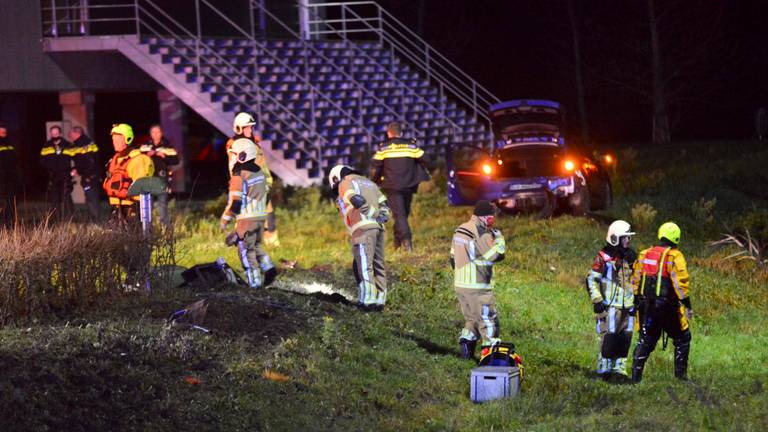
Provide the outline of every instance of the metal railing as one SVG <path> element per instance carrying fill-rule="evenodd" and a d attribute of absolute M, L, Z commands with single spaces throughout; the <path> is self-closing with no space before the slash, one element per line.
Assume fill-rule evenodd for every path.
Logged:
<path fill-rule="evenodd" d="M 377 41 L 386 46 L 418 68 L 429 80 L 437 84 L 441 95 L 448 93 L 468 108 L 476 118 L 483 119 L 488 125 L 490 131 L 490 119 L 487 114 L 488 108 L 493 104 L 499 102 L 498 98 L 434 48 L 422 38 L 374 1 L 349 1 L 342 2 L 310 3 L 307 7 L 311 9 L 308 31 L 311 37 L 320 38 L 336 35 L 346 40 L 352 35 Z"/>
<path fill-rule="evenodd" d="M 308 77 L 308 71 L 310 66 L 308 60 L 308 53 L 312 53 L 313 57 L 320 58 L 336 72 L 345 78 L 347 83 L 353 86 L 359 93 L 358 105 L 360 118 L 359 117 L 360 126 L 371 133 L 368 128 L 364 126 L 362 96 L 364 95 L 369 99 L 375 101 L 407 128 L 410 129 L 417 138 L 423 138 L 424 134 L 411 124 L 405 116 L 405 109 L 398 112 L 390 106 L 384 100 L 369 89 L 349 72 L 339 65 L 314 44 L 308 42 L 297 33 L 293 28 L 267 9 L 263 4 L 263 0 L 251 0 L 250 5 L 252 9 L 251 15 L 252 17 L 256 14 L 274 21 L 275 24 L 287 34 L 295 38 L 293 41 L 299 43 L 304 56 L 305 73 Z M 279 60 L 283 66 L 286 64 L 270 51 L 269 54 L 274 58 Z M 358 54 L 362 51 L 358 46 Z M 254 33 L 256 29 L 252 27 Z M 255 34 L 251 36 L 255 38 Z"/>
<path fill-rule="evenodd" d="M 257 76 L 243 72 L 240 65 L 231 63 L 226 57 L 207 45 L 203 38 L 203 14 L 210 11 L 201 10 L 201 5 L 210 9 L 216 15 L 228 22 L 233 28 L 289 69 L 283 61 L 264 49 L 263 45 L 248 34 L 206 0 L 194 0 L 195 12 L 195 24 L 191 26 L 182 24 L 169 13 L 151 0 L 135 0 L 131 3 L 104 5 L 86 5 L 86 9 L 99 9 L 99 17 L 95 18 L 87 12 L 77 19 L 66 14 L 73 9 L 82 9 L 81 5 L 75 6 L 56 4 L 56 0 L 50 0 L 50 7 L 42 7 L 44 36 L 53 37 L 90 35 L 88 28 L 93 24 L 131 23 L 130 30 L 118 29 L 114 31 L 103 29 L 99 34 L 125 35 L 134 34 L 138 37 L 153 37 L 177 41 L 180 45 L 172 45 L 168 48 L 175 51 L 174 55 L 193 66 L 198 90 L 202 93 L 203 78 L 207 78 L 215 84 L 218 79 L 228 77 L 231 90 L 222 84 L 220 93 L 239 103 L 250 105 L 248 98 L 242 95 L 252 95 L 256 101 L 255 107 L 259 120 L 264 122 L 264 105 L 270 105 L 270 124 L 275 132 L 282 133 L 288 142 L 294 146 L 290 149 L 299 152 L 312 161 L 322 170 L 322 146 L 330 146 L 328 139 L 319 134 L 314 122 L 315 113 L 312 109 L 312 124 L 308 123 L 260 86 Z M 310 90 L 310 101 L 314 105 L 316 96 L 322 98 L 346 116 L 351 117 L 339 104 L 313 86 L 295 68 L 289 68 Z M 83 32 L 72 33 L 68 30 L 74 24 L 82 24 Z M 369 138 L 369 147 L 373 133 L 363 127 Z M 290 137 L 284 132 L 292 132 L 296 135 Z M 303 141 L 308 141 L 310 145 L 304 145 Z M 181 46 L 187 51 L 182 54 Z M 65 25 L 66 31 L 61 31 Z"/>
<path fill-rule="evenodd" d="M 349 39 L 345 27 L 342 29 L 336 29 L 331 23 L 339 20 L 327 20 L 317 16 L 317 10 L 310 5 L 308 12 L 309 20 L 309 25 L 317 27 L 321 25 L 327 30 L 317 30 L 315 34 L 321 31 L 325 34 L 333 34 L 341 38 L 347 48 L 354 50 L 357 56 L 364 58 L 382 69 L 390 82 L 394 83 L 403 93 L 403 100 L 406 93 L 415 99 L 430 112 L 436 114 L 440 120 L 446 123 L 449 135 L 453 136 L 460 131 L 460 127 L 453 121 L 445 115 L 444 109 L 439 108 L 430 102 L 415 89 L 403 80 L 398 77 L 395 68 L 396 64 L 394 56 L 394 52 L 390 49 L 390 68 L 383 64 L 377 59 L 371 56 L 369 52 L 362 48 L 361 44 Z M 368 21 L 363 18 L 359 18 L 363 23 Z M 439 96 L 442 100 L 443 95 L 441 91 Z M 307 44 L 302 37 L 302 43 Z M 344 21 L 340 25 L 345 26 Z M 310 37 L 313 33 L 310 30 Z M 297 33 L 295 37 L 300 37 Z M 402 112 L 406 111 L 403 107 Z"/>

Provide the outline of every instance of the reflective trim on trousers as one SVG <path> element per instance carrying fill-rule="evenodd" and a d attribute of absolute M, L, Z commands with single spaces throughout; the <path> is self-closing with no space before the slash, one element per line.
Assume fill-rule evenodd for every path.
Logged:
<path fill-rule="evenodd" d="M 616 309 L 612 307 L 609 307 L 608 312 L 608 329 L 609 333 L 616 333 Z"/>
<path fill-rule="evenodd" d="M 490 319 L 489 314 L 490 310 L 489 305 L 482 305 L 482 318 L 486 325 L 486 334 L 488 339 L 493 339 L 495 331 L 494 322 Z"/>
<path fill-rule="evenodd" d="M 362 281 L 361 281 L 360 285 L 363 292 L 360 298 L 362 303 L 368 304 L 373 302 L 372 295 L 372 285 L 368 271 L 368 259 L 365 252 L 365 245 L 362 243 L 358 245 L 359 249 L 360 261 L 360 268 Z"/>

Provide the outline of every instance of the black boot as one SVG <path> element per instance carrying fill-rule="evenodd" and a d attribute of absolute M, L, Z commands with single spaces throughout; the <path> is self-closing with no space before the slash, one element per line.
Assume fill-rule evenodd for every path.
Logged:
<path fill-rule="evenodd" d="M 408 252 L 412 252 L 413 250 L 412 243 L 410 239 L 405 239 L 407 240 L 403 240 L 402 245 L 403 249 Z"/>
<path fill-rule="evenodd" d="M 464 360 L 469 360 L 474 358 L 474 353 L 476 346 L 477 341 L 472 341 L 467 339 L 461 338 L 459 341 L 461 356 Z"/>
<path fill-rule="evenodd" d="M 688 379 L 687 372 L 688 360 L 690 349 L 691 335 L 689 331 L 686 331 L 681 337 L 673 341 L 675 348 L 674 365 L 675 363 L 675 377 L 686 382 Z"/>
<path fill-rule="evenodd" d="M 632 372 L 632 378 L 631 378 L 633 383 L 640 383 L 642 380 L 643 371 L 643 367 L 634 367 L 633 365 Z"/>

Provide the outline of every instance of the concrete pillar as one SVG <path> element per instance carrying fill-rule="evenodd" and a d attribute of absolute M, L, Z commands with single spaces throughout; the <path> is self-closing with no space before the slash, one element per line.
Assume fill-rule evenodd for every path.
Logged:
<path fill-rule="evenodd" d="M 81 126 L 92 138 L 93 131 L 92 129 L 94 116 L 93 112 L 94 96 L 92 92 L 80 91 L 64 91 L 59 93 L 59 102 L 62 108 L 62 121 L 66 124 L 68 121 L 71 126 Z M 69 133 L 66 129 L 63 133 Z"/>
<path fill-rule="evenodd" d="M 157 92 L 160 114 L 160 124 L 163 130 L 164 135 L 174 147 L 179 155 L 180 163 L 172 168 L 173 172 L 173 177 L 172 190 L 175 192 L 187 192 L 188 174 L 187 168 L 188 162 L 186 147 L 186 137 L 185 108 L 182 102 L 168 90 L 162 89 Z"/>
<path fill-rule="evenodd" d="M 93 110 L 94 96 L 92 92 L 80 91 L 63 91 L 59 93 L 59 102 L 62 108 L 62 132 L 65 139 L 68 139 L 67 135 L 71 126 L 79 126 L 83 128 L 89 136 L 93 137 L 93 131 L 91 128 L 94 124 L 94 114 Z M 72 193 L 72 198 L 75 204 L 85 204 L 85 198 L 82 186 L 80 176 L 75 176 L 75 184 Z"/>

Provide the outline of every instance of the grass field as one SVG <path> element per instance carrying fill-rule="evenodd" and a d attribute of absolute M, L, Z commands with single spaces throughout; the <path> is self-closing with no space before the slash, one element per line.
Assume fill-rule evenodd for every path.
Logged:
<path fill-rule="evenodd" d="M 138 296 L 112 302 L 82 316 L 45 320 L 0 330 L 0 430 L 175 430 L 188 427 L 204 430 L 696 430 L 768 431 L 768 275 L 749 262 L 721 261 L 731 251 L 715 251 L 706 245 L 724 230 L 738 226 L 747 213 L 759 214 L 768 208 L 767 175 L 768 149 L 741 143 L 689 144 L 671 148 L 647 147 L 618 153 L 623 163 L 616 178 L 617 203 L 611 210 L 588 218 L 560 217 L 544 221 L 527 216 L 506 216 L 498 222 L 508 241 L 507 258 L 497 266 L 496 292 L 503 338 L 515 343 L 527 369 L 520 397 L 477 406 L 469 401 L 469 374 L 474 364 L 457 357 L 456 337 L 463 323 L 452 288 L 448 254 L 453 229 L 468 217 L 470 208 L 448 208 L 442 186 L 430 185 L 417 197 L 412 218 L 416 248 L 412 255 L 387 249 L 391 288 L 384 314 L 363 314 L 349 306 L 278 290 L 168 291 L 146 300 Z M 635 386 L 606 383 L 593 377 L 598 342 L 583 279 L 604 237 L 607 221 L 620 217 L 633 222 L 632 209 L 639 203 L 649 203 L 657 212 L 655 219 L 645 215 L 633 246 L 638 249 L 651 245 L 657 224 L 672 218 L 684 229 L 681 248 L 688 256 L 694 311 L 689 383 L 677 382 L 672 376 L 672 348 L 656 350 L 647 365 L 644 382 Z M 331 204 L 320 200 L 318 190 L 300 190 L 278 212 L 282 246 L 272 251 L 273 260 L 297 260 L 301 269 L 283 272 L 277 284 L 286 288 L 304 282 L 324 282 L 339 290 L 353 291 L 347 235 Z M 177 223 L 179 264 L 186 267 L 222 256 L 239 269 L 235 251 L 224 247 L 215 216 L 221 210 L 211 203 L 181 216 Z M 212 334 L 168 330 L 163 321 L 173 310 L 204 296 L 211 304 L 205 325 L 214 330 Z"/>

